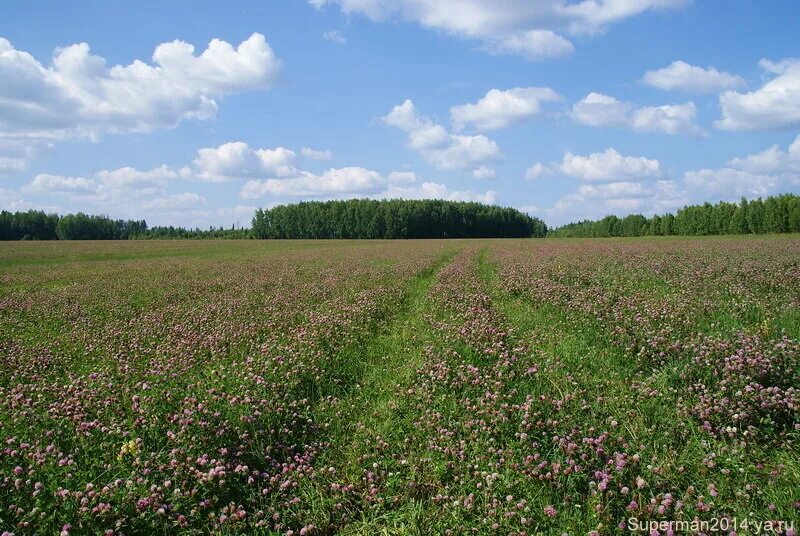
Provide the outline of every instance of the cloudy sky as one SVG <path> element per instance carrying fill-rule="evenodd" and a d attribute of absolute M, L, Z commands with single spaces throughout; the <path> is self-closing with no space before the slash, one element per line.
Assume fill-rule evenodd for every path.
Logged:
<path fill-rule="evenodd" d="M 261 0 L 228 3 L 196 1 L 76 2 L 31 2 L 5 2 L 0 17 L 0 208 L 88 212 L 147 219 L 149 224 L 248 225 L 254 209 L 298 200 L 360 197 L 476 200 L 521 208 L 553 225 L 615 213 L 662 213 L 690 203 L 800 191 L 800 4 L 794 0 L 768 2 L 691 0 Z"/>

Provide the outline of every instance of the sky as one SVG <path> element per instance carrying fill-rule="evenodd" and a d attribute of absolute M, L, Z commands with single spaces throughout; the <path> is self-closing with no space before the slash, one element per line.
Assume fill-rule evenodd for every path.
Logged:
<path fill-rule="evenodd" d="M 266 0 L 229 3 L 200 1 L 46 2 L 5 2 L 0 9 L 0 209 L 92 213 L 147 220 L 149 225 L 248 226 L 255 210 L 298 201 L 356 198 L 436 198 L 477 201 L 519 208 L 553 225 L 610 214 L 665 213 L 689 204 L 800 192 L 800 3 L 793 0 L 758 2 L 727 0 Z"/>

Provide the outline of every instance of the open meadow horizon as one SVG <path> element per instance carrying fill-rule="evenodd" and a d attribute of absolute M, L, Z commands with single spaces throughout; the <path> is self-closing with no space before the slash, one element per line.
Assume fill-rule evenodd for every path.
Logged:
<path fill-rule="evenodd" d="M 798 536 L 800 518 L 800 0 L 201 0 L 26 0 L 0 2 L 0 536 Z"/>

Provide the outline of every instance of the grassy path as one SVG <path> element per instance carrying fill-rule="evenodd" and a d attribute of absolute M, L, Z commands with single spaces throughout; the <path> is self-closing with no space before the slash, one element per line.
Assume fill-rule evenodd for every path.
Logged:
<path fill-rule="evenodd" d="M 325 433 L 331 440 L 316 465 L 326 469 L 340 481 L 359 482 L 372 463 L 371 459 L 382 443 L 402 444 L 407 431 L 412 427 L 415 415 L 405 411 L 402 394 L 414 379 L 416 371 L 425 358 L 426 349 L 434 344 L 434 336 L 426 319 L 431 310 L 429 292 L 442 268 L 450 262 L 457 252 L 451 250 L 411 282 L 404 304 L 380 330 L 362 346 L 345 350 L 348 357 L 359 366 L 357 384 L 339 399 L 330 399 L 318 408 L 319 415 L 316 420 L 330 420 L 330 424 Z M 344 527 L 335 521 L 334 510 L 341 510 L 330 498 L 329 490 L 325 488 L 322 482 L 307 485 L 300 496 L 307 505 L 314 505 L 313 518 L 316 525 L 328 533 L 347 534 L 402 534 L 413 533 L 419 517 L 423 515 L 421 504 L 407 504 L 392 513 L 392 519 L 370 516 L 362 512 L 354 505 L 345 505 L 349 521 Z"/>

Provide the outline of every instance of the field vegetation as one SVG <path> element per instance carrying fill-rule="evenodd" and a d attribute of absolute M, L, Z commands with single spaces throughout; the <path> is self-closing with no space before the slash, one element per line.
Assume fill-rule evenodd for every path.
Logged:
<path fill-rule="evenodd" d="M 347 534 L 614 534 L 627 531 L 628 520 L 796 521 L 800 512 L 800 237 L 788 235 L 759 237 L 524 240 L 22 242 L 2 244 L 0 254 L 0 533 L 7 534 L 267 534 L 304 535 Z"/>

